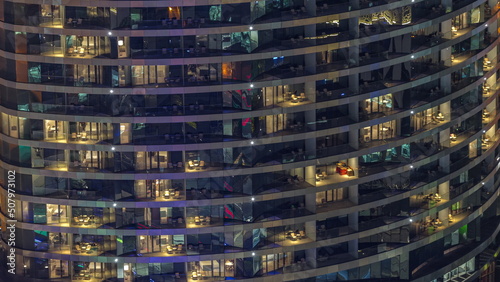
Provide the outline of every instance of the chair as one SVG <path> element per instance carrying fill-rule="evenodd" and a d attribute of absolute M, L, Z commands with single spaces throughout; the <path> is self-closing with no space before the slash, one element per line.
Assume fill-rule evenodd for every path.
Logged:
<path fill-rule="evenodd" d="M 177 246 L 177 250 L 176 253 L 182 253 L 183 251 L 183 246 L 184 245 L 180 244 Z"/>
<path fill-rule="evenodd" d="M 73 47 L 69 47 L 67 52 L 68 56 L 70 56 L 74 54 L 75 48 Z"/>
<path fill-rule="evenodd" d="M 182 168 L 183 167 L 183 163 L 182 162 L 178 162 L 177 164 L 177 168 Z"/>
<path fill-rule="evenodd" d="M 195 216 L 194 221 L 194 222 L 196 225 L 200 225 L 201 224 L 200 217 L 199 216 Z"/>
<path fill-rule="evenodd" d="M 196 271 L 192 271 L 192 278 L 193 280 L 197 280 L 198 279 L 197 272 Z"/>
<path fill-rule="evenodd" d="M 199 164 L 200 169 L 201 168 L 205 168 L 205 161 L 201 160 Z"/>
<path fill-rule="evenodd" d="M 177 221 L 178 223 L 179 224 L 183 224 L 184 222 L 183 223 L 183 219 L 181 216 L 180 219 L 179 217 Z M 178 192 L 179 193 L 181 192 L 177 191 L 176 191 L 176 197 Z"/>
<path fill-rule="evenodd" d="M 305 232 L 306 231 L 300 230 L 299 233 L 301 238 L 305 238 L 306 237 Z"/>
<path fill-rule="evenodd" d="M 211 223 L 211 217 L 210 216 L 206 216 L 205 219 L 206 225 L 210 225 Z"/>
<path fill-rule="evenodd" d="M 308 98 L 304 95 L 306 94 L 302 92 L 300 96 L 300 98 L 303 102 L 304 101 Z"/>
<path fill-rule="evenodd" d="M 81 57 L 85 56 L 85 48 L 84 47 L 80 47 L 79 50 L 79 52 L 78 52 L 80 56 Z"/>
<path fill-rule="evenodd" d="M 173 169 L 173 165 L 170 161 L 167 165 L 167 166 L 169 169 Z"/>
<path fill-rule="evenodd" d="M 192 160 L 189 160 L 188 163 L 188 165 L 190 169 L 194 169 L 194 164 Z"/>
<path fill-rule="evenodd" d="M 321 175 L 323 179 L 326 179 L 327 177 L 327 173 L 324 171 L 322 171 Z"/>
<path fill-rule="evenodd" d="M 171 246 L 167 246 L 167 254 L 173 254 L 173 250 Z"/>

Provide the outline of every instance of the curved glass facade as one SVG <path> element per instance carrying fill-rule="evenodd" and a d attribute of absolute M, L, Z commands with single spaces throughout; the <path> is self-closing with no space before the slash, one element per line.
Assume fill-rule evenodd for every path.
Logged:
<path fill-rule="evenodd" d="M 498 205 L 500 166 L 498 55 L 500 6 L 493 0 L 326 1 L 322 0 L 206 1 L 64 1 L 0 0 L 0 182 L 1 262 L 4 268 L 10 250 L 8 220 L 16 220 L 16 274 L 12 279 L 22 281 L 186 281 L 204 280 L 283 281 L 387 280 L 446 281 L 467 275 L 495 278 L 480 268 L 492 264 L 489 254 L 500 231 Z M 15 200 L 9 203 L 9 175 L 16 174 Z"/>

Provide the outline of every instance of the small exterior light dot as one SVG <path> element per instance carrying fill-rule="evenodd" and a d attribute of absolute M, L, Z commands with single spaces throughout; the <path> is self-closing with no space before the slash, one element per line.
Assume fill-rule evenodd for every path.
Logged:
<path fill-rule="evenodd" d="M 413 219 L 410 218 L 409 221 L 412 222 L 413 222 Z"/>
<path fill-rule="evenodd" d="M 410 165 L 410 168 L 413 169 L 413 167 L 414 166 Z"/>
<path fill-rule="evenodd" d="M 414 111 L 409 112 L 412 114 L 414 114 Z"/>
<path fill-rule="evenodd" d="M 116 262 L 118 262 L 118 259 L 113 260 Z"/>
<path fill-rule="evenodd" d="M 255 86 L 252 84 L 250 84 L 250 88 L 253 88 Z"/>
<path fill-rule="evenodd" d="M 114 151 L 115 149 L 115 147 L 111 147 L 111 150 Z"/>
<path fill-rule="evenodd" d="M 253 197 L 250 199 L 253 201 L 255 201 L 255 198 Z"/>
<path fill-rule="evenodd" d="M 113 203 L 113 207 L 116 207 L 118 205 L 115 203 Z"/>
<path fill-rule="evenodd" d="M 250 25 L 249 30 L 253 30 L 253 26 L 251 26 Z"/>
<path fill-rule="evenodd" d="M 255 254 L 256 253 L 252 252 L 252 256 L 255 256 Z"/>
<path fill-rule="evenodd" d="M 487 131 L 483 130 L 483 134 L 484 133 Z"/>
<path fill-rule="evenodd" d="M 485 27 L 488 27 L 488 24 L 485 24 Z"/>
<path fill-rule="evenodd" d="M 251 141 L 250 144 L 253 145 L 254 143 L 254 141 Z"/>
<path fill-rule="evenodd" d="M 483 183 L 482 181 L 482 185 L 485 185 L 484 181 Z"/>
<path fill-rule="evenodd" d="M 111 36 L 112 34 L 112 32 L 107 32 L 109 33 L 107 34 Z"/>
<path fill-rule="evenodd" d="M 115 91 L 111 90 L 110 89 L 109 93 L 113 93 Z"/>
<path fill-rule="evenodd" d="M 412 60 L 414 57 L 414 55 L 411 55 Z"/>

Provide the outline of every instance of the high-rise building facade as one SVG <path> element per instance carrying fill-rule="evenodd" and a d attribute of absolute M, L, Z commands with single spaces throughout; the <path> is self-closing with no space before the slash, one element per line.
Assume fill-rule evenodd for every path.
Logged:
<path fill-rule="evenodd" d="M 193 281 L 197 280 L 290 281 L 380 280 L 449 281 L 456 278 L 485 281 L 495 280 L 496 240 L 500 227 L 498 198 L 500 177 L 498 56 L 498 3 L 493 0 L 264 0 L 72 1 L 0 0 L 0 217 L 2 236 L 0 252 L 3 273 L 10 269 L 8 255 L 15 249 L 15 275 L 1 275 L 0 281 Z"/>

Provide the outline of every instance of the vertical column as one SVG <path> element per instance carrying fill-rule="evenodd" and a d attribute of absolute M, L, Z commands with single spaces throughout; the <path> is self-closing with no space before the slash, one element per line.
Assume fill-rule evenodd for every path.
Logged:
<path fill-rule="evenodd" d="M 305 94 L 308 100 L 312 102 L 316 102 L 316 82 L 314 81 L 306 81 L 304 85 L 305 90 Z M 308 60 L 308 55 L 306 55 L 306 60 Z M 306 64 L 306 70 L 307 68 L 307 62 Z M 315 66 L 313 71 L 315 72 Z M 308 71 L 309 73 L 309 70 Z"/>
<path fill-rule="evenodd" d="M 349 26 L 349 33 L 351 37 L 355 38 L 359 38 L 359 18 L 357 17 L 351 17 L 353 18 L 349 18 L 348 22 Z"/>
<path fill-rule="evenodd" d="M 449 75 L 442 76 L 440 79 L 440 89 L 444 94 L 448 94 L 451 93 L 451 74 L 447 74 Z"/>
<path fill-rule="evenodd" d="M 447 155 L 439 159 L 439 170 L 440 172 L 449 173 L 450 171 L 450 167 L 449 169 L 450 162 L 449 155 Z"/>
<path fill-rule="evenodd" d="M 348 187 L 348 197 L 349 201 L 350 201 L 354 204 L 358 204 L 359 202 L 358 185 L 353 185 Z M 357 216 L 357 213 L 356 214 Z"/>
<path fill-rule="evenodd" d="M 449 208 L 444 208 L 446 209 L 441 210 L 438 212 L 438 216 L 439 220 L 440 220 L 444 223 L 447 223 L 449 220 Z"/>
<path fill-rule="evenodd" d="M 122 263 L 116 263 L 117 271 L 117 278 L 120 280 L 118 281 L 123 281 L 124 279 L 124 264 Z"/>
<path fill-rule="evenodd" d="M 407 280 L 411 279 L 409 277 L 409 252 L 403 252 L 399 257 L 400 260 L 399 265 L 399 273 L 400 271 L 399 279 Z"/>
<path fill-rule="evenodd" d="M 451 0 L 441 0 L 441 3 L 445 9 L 445 11 L 451 11 L 453 7 L 453 1 Z"/>
<path fill-rule="evenodd" d="M 311 249 L 306 249 L 305 252 L 307 264 L 312 268 L 316 268 L 317 267 L 317 263 L 316 252 L 317 254 L 316 248 L 309 248 Z"/>
<path fill-rule="evenodd" d="M 358 173 L 359 164 L 358 161 L 358 157 L 353 157 L 355 158 L 349 158 L 347 161 L 348 166 L 352 168 L 353 169 L 355 173 L 354 172 L 354 177 L 357 178 L 359 174 Z"/>
<path fill-rule="evenodd" d="M 444 66 L 448 67 L 452 65 L 451 56 L 451 48 L 447 47 L 449 48 L 447 48 L 440 50 L 440 60 L 444 65 Z"/>
<path fill-rule="evenodd" d="M 349 133 L 349 145 L 353 148 L 357 150 L 359 147 L 359 130 L 350 130 Z"/>
<path fill-rule="evenodd" d="M 359 230 L 359 222 L 358 218 L 359 216 L 358 212 L 355 212 L 348 214 L 348 224 L 349 228 L 356 231 Z M 358 257 L 358 239 L 355 239 L 348 242 L 348 250 L 349 254 L 356 258 Z M 354 186 L 349 186 L 349 200 L 353 202 L 354 204 L 358 204 L 358 186 L 356 185 L 352 185 Z M 352 159 L 348 159 L 348 165 L 352 167 L 349 161 Z"/>
<path fill-rule="evenodd" d="M 488 24 L 487 31 L 488 31 L 490 35 L 490 39 L 492 37 L 494 38 L 498 36 L 498 21 L 496 20 Z M 494 1 L 490 0 L 488 1 L 489 5 L 490 15 L 486 17 L 490 17 L 494 12 L 492 8 L 493 8 L 497 5 L 497 1 L 496 0 Z M 495 52 L 495 56 L 491 56 L 490 60 L 491 59 L 494 57 L 496 57 L 496 53 Z"/>
<path fill-rule="evenodd" d="M 316 1 L 314 0 L 304 0 L 304 5 L 306 8 L 307 12 L 309 16 L 316 16 L 317 9 L 316 5 Z"/>
<path fill-rule="evenodd" d="M 112 124 L 113 136 L 113 145 L 120 144 L 120 124 L 118 123 L 114 123 Z"/>
<path fill-rule="evenodd" d="M 361 1 L 357 0 L 349 0 L 350 11 L 351 10 L 356 10 L 360 9 L 360 5 L 359 2 Z"/>
<path fill-rule="evenodd" d="M 446 20 L 442 22 L 441 23 L 440 27 L 440 31 L 443 35 L 443 38 L 446 39 L 450 39 L 453 37 L 452 30 L 452 23 L 451 19 L 447 20 Z"/>
<path fill-rule="evenodd" d="M 312 73 L 312 74 L 316 73 L 316 64 L 317 66 L 316 58 L 316 54 L 314 53 L 310 53 L 305 55 L 305 69 L 308 73 Z M 312 24 L 313 25 L 306 25 L 304 28 L 304 37 L 315 37 L 316 35 L 316 25 Z"/>
<path fill-rule="evenodd" d="M 443 148 L 449 148 L 451 144 L 450 143 L 450 129 L 448 128 L 439 132 L 439 143 L 438 145 Z"/>
<path fill-rule="evenodd" d="M 74 242 L 73 237 L 73 233 L 68 233 L 68 235 L 67 239 L 69 244 L 68 243 L 70 250 L 70 255 L 73 249 Z"/>
<path fill-rule="evenodd" d="M 349 118 L 356 122 L 359 122 L 359 109 L 358 102 L 352 102 L 348 104 L 349 114 Z"/>
<path fill-rule="evenodd" d="M 449 181 L 446 181 L 446 182 L 439 184 L 438 188 L 438 192 L 439 194 L 443 200 L 449 200 L 450 198 L 449 190 L 450 192 L 449 185 Z"/>
<path fill-rule="evenodd" d="M 317 228 L 316 227 L 316 222 L 314 221 L 310 221 L 305 223 L 305 232 L 307 237 L 314 241 L 316 241 L 316 232 Z"/>
<path fill-rule="evenodd" d="M 314 193 L 310 193 L 305 195 L 305 206 L 308 211 L 315 213 L 316 211 L 316 194 Z"/>
<path fill-rule="evenodd" d="M 314 131 L 316 130 L 316 110 L 309 110 L 305 112 L 305 125 L 309 131 Z M 314 96 L 315 96 L 315 94 L 311 94 Z M 309 140 L 308 138 L 306 141 Z"/>
<path fill-rule="evenodd" d="M 316 139 L 314 138 L 309 138 L 305 140 L 305 159 L 311 159 L 316 157 Z M 307 121 L 306 122 L 307 124 Z"/>
<path fill-rule="evenodd" d="M 354 258 L 358 258 L 358 249 L 359 251 L 358 243 L 358 239 L 353 239 L 355 240 L 348 241 L 348 251 L 349 255 L 353 256 Z"/>

